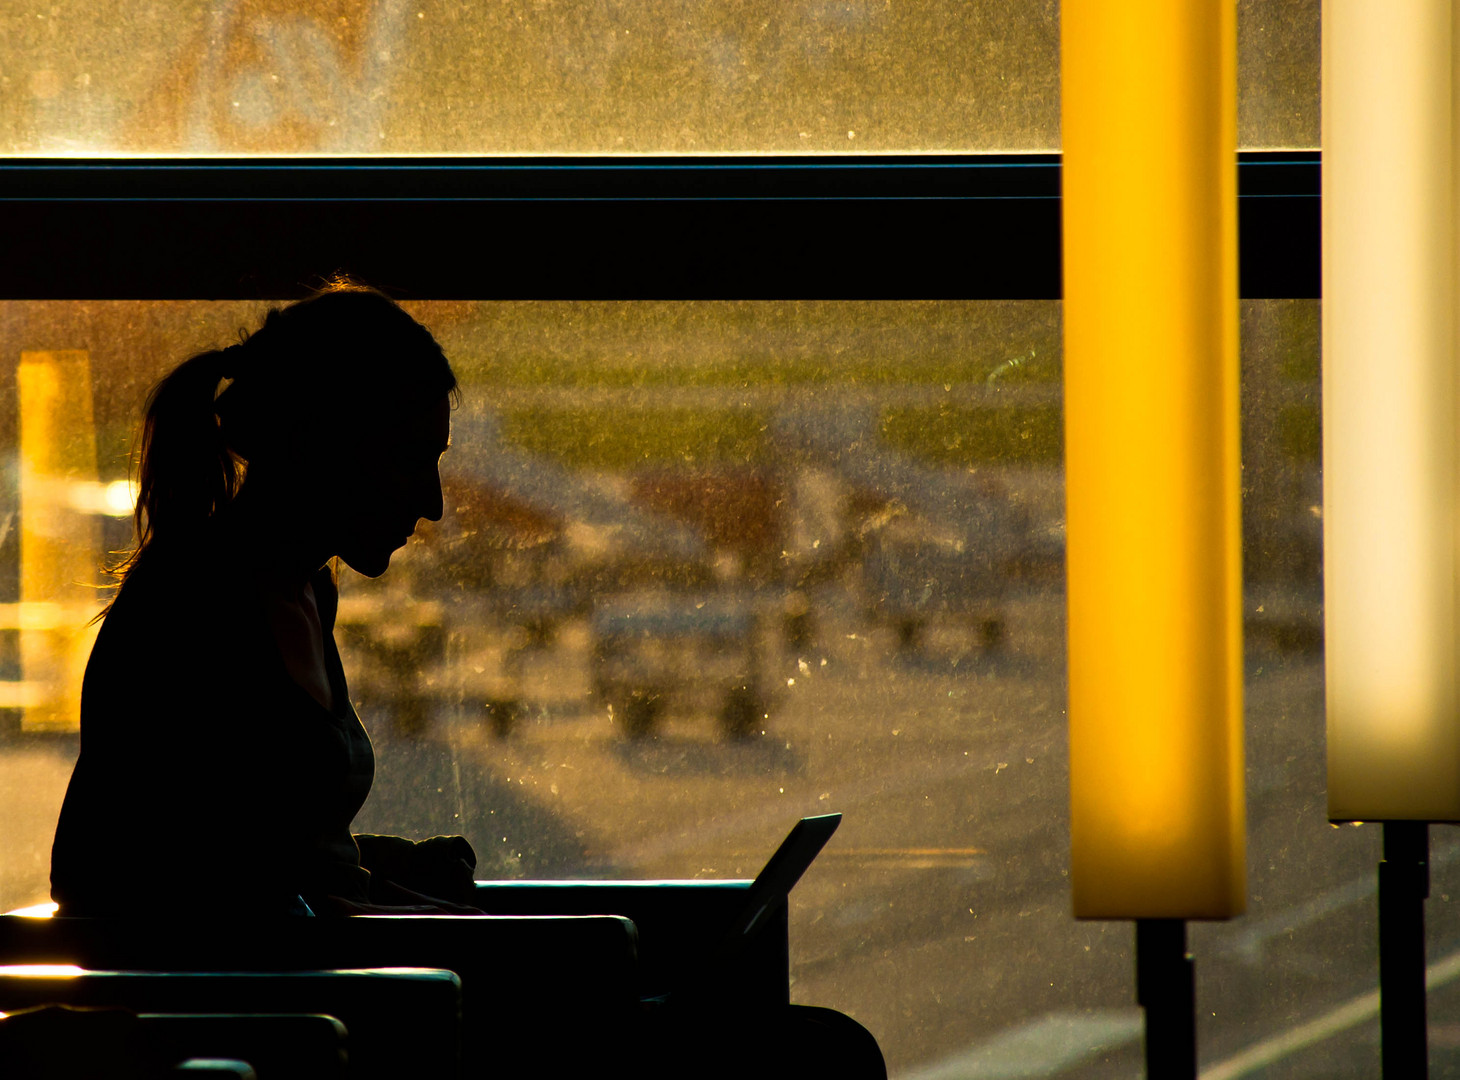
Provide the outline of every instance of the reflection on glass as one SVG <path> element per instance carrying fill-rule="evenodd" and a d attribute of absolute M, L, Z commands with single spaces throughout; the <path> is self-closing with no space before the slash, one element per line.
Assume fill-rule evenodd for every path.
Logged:
<path fill-rule="evenodd" d="M 19 603 L 5 606 L 13 615 L 6 628 L 19 631 L 22 678 L 14 684 L 9 705 L 23 708 L 22 727 L 26 730 L 76 730 L 82 677 L 96 629 L 92 621 L 102 608 L 93 582 L 99 533 L 94 509 L 85 502 L 98 486 L 90 361 L 86 350 L 22 351 L 15 379 L 19 404 L 18 522 L 20 535 Z"/>
<path fill-rule="evenodd" d="M 552 0 L 465 4 L 444 0 L 104 0 L 54 0 L 40 6 L 8 5 L 0 14 L 0 154 L 468 154 L 783 153 L 1041 151 L 1059 148 L 1058 4 L 1053 0 L 934 0 L 913 4 L 866 0 L 752 0 L 731 4 L 667 0 L 583 4 Z M 1240 6 L 1240 140 L 1247 147 L 1316 146 L 1318 139 L 1318 0 L 1243 0 Z"/>
<path fill-rule="evenodd" d="M 378 582 L 346 577 L 337 631 L 361 713 L 377 745 L 379 775 L 357 829 L 419 836 L 461 831 L 477 846 L 483 877 L 750 877 L 800 815 L 840 809 L 847 819 L 792 895 L 793 998 L 846 1010 L 876 1033 L 897 1076 L 974 1061 L 1015 1061 L 1051 1075 L 1131 1076 L 1140 1068 L 1139 1017 L 1131 1011 L 1130 925 L 1069 918 L 1062 530 L 1060 308 L 1057 303 L 440 303 L 409 305 L 440 338 L 464 383 L 444 468 L 447 516 L 419 534 Z M 1327 1013 L 1372 987 L 1372 829 L 1331 829 L 1324 820 L 1317 303 L 1262 300 L 1243 305 L 1243 457 L 1251 868 L 1249 915 L 1226 926 L 1194 926 L 1206 1052 L 1216 1064 Z M 0 522 L 22 508 L 15 470 L 22 443 L 17 377 L 23 351 L 88 350 L 96 471 L 82 500 L 97 538 L 78 555 L 94 571 L 130 534 L 104 497 L 124 480 L 134 426 L 150 383 L 182 358 L 259 323 L 261 305 L 198 303 L 0 303 Z M 23 732 L 0 741 L 0 910 L 44 902 L 51 839 L 75 740 Z M 1367 1066 L 1362 1025 L 1282 1060 L 1326 1077 Z M 1438 955 L 1460 948 L 1460 928 L 1444 914 L 1460 852 L 1436 834 L 1431 937 Z M 22 556 L 15 524 L 0 539 L 0 600 L 18 602 Z M 17 631 L 0 627 L 0 685 L 22 681 Z M 1434 1023 L 1460 1016 L 1460 1002 L 1434 1001 Z"/>

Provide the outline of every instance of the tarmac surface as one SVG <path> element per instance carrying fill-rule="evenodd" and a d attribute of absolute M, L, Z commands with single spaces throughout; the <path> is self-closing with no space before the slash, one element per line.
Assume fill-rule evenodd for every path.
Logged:
<path fill-rule="evenodd" d="M 1141 1074 L 1140 1013 L 1135 1007 L 1130 923 L 1074 921 L 1069 915 L 1062 611 L 1048 592 L 1010 600 L 1003 647 L 986 654 L 965 627 L 936 627 L 914 653 L 833 597 L 823 608 L 813 644 L 767 661 L 774 687 L 763 731 L 742 742 L 724 739 L 708 715 L 669 716 L 656 735 L 632 741 L 585 695 L 581 630 L 570 626 L 523 667 L 531 706 L 510 736 L 495 737 L 470 703 L 443 708 L 420 738 L 398 737 L 368 713 L 379 756 L 378 784 L 356 828 L 419 835 L 461 831 L 476 844 L 481 877 L 752 877 L 797 817 L 837 809 L 846 814 L 844 826 L 792 895 L 793 998 L 846 1010 L 878 1036 L 894 1075 L 912 1080 L 1008 1077 L 1134 1077 Z M 1248 635 L 1249 907 L 1247 914 L 1228 923 L 1191 925 L 1204 1077 L 1366 1077 L 1378 1075 L 1374 869 L 1381 841 L 1378 826 L 1334 827 L 1325 820 L 1322 656 Z M 44 901 L 50 835 L 75 749 L 74 739 L 19 737 L 0 744 L 0 907 Z M 1432 1076 L 1460 1076 L 1460 847 L 1448 828 L 1435 826 L 1428 923 Z"/>

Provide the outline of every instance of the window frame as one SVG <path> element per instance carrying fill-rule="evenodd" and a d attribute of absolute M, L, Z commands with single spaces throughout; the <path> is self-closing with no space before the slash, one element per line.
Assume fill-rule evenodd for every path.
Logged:
<path fill-rule="evenodd" d="M 303 295 L 328 274 L 346 270 L 403 299 L 1051 299 L 1060 296 L 1060 155 L 969 154 L 926 156 L 619 158 L 258 158 L 14 159 L 1 162 L 0 296 L 9 299 L 287 299 Z M 1320 156 L 1315 150 L 1239 154 L 1239 246 L 1243 297 L 1316 297 L 1319 293 Z"/>

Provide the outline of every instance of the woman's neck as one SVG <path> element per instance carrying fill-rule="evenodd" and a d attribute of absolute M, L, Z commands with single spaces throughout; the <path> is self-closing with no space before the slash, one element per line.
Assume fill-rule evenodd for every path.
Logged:
<path fill-rule="evenodd" d="M 239 494 L 218 516 L 228 544 L 235 549 L 239 558 L 272 587 L 287 591 L 302 590 L 334 554 L 306 501 L 287 491 L 261 484 L 246 484 Z"/>

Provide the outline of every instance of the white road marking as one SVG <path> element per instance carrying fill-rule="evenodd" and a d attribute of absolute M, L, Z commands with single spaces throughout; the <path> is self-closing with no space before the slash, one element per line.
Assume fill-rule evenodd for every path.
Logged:
<path fill-rule="evenodd" d="M 1200 1080 L 1237 1080 L 1257 1070 L 1265 1068 L 1284 1058 L 1377 1017 L 1379 1008 L 1379 993 L 1376 989 L 1351 999 L 1313 1020 L 1268 1038 L 1237 1054 L 1200 1072 Z M 1431 991 L 1460 977 L 1460 950 L 1428 966 L 1426 970 L 1426 985 Z"/>
<path fill-rule="evenodd" d="M 1266 946 L 1270 941 L 1289 934 L 1349 905 L 1360 902 L 1375 893 L 1377 873 L 1371 872 L 1304 902 L 1267 917 L 1253 921 L 1225 939 L 1218 949 L 1220 954 L 1236 959 L 1249 966 L 1258 966 L 1264 962 Z"/>
<path fill-rule="evenodd" d="M 1053 1012 L 1006 1030 L 988 1040 L 900 1076 L 898 1080 L 1007 1080 L 1052 1077 L 1105 1051 L 1113 1049 L 1140 1038 L 1142 1030 L 1142 1012 L 1135 1007 L 1084 1012 Z"/>
<path fill-rule="evenodd" d="M 1053 1012 L 1008 1029 L 987 1040 L 935 1062 L 899 1076 L 898 1080 L 1030 1080 L 1053 1077 L 1103 1052 L 1113 1050 L 1143 1037 L 1143 1017 L 1138 1008 L 1072 1012 Z M 1201 1070 L 1199 1080 L 1238 1080 L 1281 1060 L 1378 1017 L 1379 995 L 1376 989 L 1357 996 L 1304 1023 L 1263 1040 L 1226 1059 Z M 1455 951 L 1426 967 L 1426 985 L 1431 991 L 1460 978 L 1460 951 Z"/>
<path fill-rule="evenodd" d="M 1264 918 L 1251 921 L 1235 933 L 1225 936 L 1218 949 L 1221 955 L 1236 959 L 1250 966 L 1262 965 L 1267 943 L 1315 922 L 1334 912 L 1372 896 L 1376 892 L 1377 871 L 1371 871 L 1311 899 Z M 1431 846 L 1430 868 L 1432 873 L 1454 862 L 1460 854 L 1460 845 L 1436 845 Z"/>

